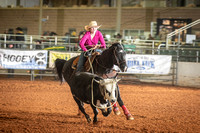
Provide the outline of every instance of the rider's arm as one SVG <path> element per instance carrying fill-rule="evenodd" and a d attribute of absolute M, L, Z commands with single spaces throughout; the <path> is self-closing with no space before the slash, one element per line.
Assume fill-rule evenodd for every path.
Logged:
<path fill-rule="evenodd" d="M 106 46 L 105 41 L 101 32 L 99 30 L 98 32 L 99 36 L 99 40 L 101 44 L 100 48 L 101 47 L 102 48 L 106 48 Z"/>
<path fill-rule="evenodd" d="M 87 51 L 86 47 L 85 46 L 86 41 L 88 38 L 88 34 L 85 34 L 81 39 L 79 43 L 80 46 L 83 51 Z"/>

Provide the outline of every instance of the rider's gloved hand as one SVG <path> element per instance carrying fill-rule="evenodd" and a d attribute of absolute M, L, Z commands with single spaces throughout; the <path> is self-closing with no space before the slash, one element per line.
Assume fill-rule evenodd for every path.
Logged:
<path fill-rule="evenodd" d="M 91 55 L 91 51 L 85 51 L 85 56 L 86 56 L 90 57 Z"/>
<path fill-rule="evenodd" d="M 96 49 L 100 48 L 100 45 L 96 44 L 98 45 L 95 45 L 94 49 Z"/>

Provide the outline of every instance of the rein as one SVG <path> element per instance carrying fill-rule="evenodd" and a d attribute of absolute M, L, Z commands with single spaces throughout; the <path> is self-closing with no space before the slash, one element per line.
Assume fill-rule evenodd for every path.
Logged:
<path fill-rule="evenodd" d="M 85 55 L 83 56 L 88 57 L 89 62 L 90 66 L 91 69 L 93 74 L 94 74 L 94 70 L 90 59 L 91 56 L 94 51 L 94 49 L 92 47 L 89 51 L 88 49 L 90 55 L 86 55 L 86 53 L 83 54 Z"/>
<path fill-rule="evenodd" d="M 92 83 L 91 83 L 91 97 L 92 97 L 92 104 L 95 107 L 100 109 L 107 109 L 107 108 L 111 108 L 117 102 L 117 100 L 111 105 L 107 107 L 99 107 L 99 106 L 97 106 L 93 103 L 93 100 L 94 100 L 94 96 L 93 96 L 93 83 L 95 79 L 94 78 L 92 79 Z M 104 93 L 104 100 L 107 100 L 105 99 L 105 90 L 100 90 L 101 91 L 101 93 Z M 118 93 L 117 93 L 117 97 L 118 97 Z M 112 89 L 113 89 L 113 86 L 112 86 Z M 101 87 L 100 88 L 101 89 Z M 104 92 L 103 91 L 104 91 Z M 117 92 L 118 92 L 118 91 Z M 102 95 L 103 95 L 103 94 Z"/>
<path fill-rule="evenodd" d="M 120 64 L 126 62 L 126 61 L 119 62 L 119 60 L 116 55 L 116 49 L 115 47 L 114 54 L 115 58 L 117 62 L 117 65 L 120 66 Z"/>

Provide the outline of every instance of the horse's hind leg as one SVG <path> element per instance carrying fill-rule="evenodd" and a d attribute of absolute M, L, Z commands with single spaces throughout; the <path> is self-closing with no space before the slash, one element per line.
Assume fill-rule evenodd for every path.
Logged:
<path fill-rule="evenodd" d="M 82 102 L 75 97 L 73 97 L 76 102 L 77 103 L 80 110 L 85 116 L 87 120 L 88 124 L 89 122 L 90 124 L 91 120 L 90 116 L 86 113 L 84 108 Z"/>
<path fill-rule="evenodd" d="M 96 123 L 98 119 L 97 120 L 98 111 L 96 107 L 95 107 L 91 104 L 89 105 L 92 107 L 94 115 L 93 122 L 94 123 Z"/>
<path fill-rule="evenodd" d="M 118 85 L 117 84 L 118 96 L 117 101 L 123 110 L 125 115 L 126 115 L 127 120 L 133 120 L 134 119 L 132 115 L 131 115 L 126 107 L 123 102 L 121 98 Z M 113 107 L 114 107 L 113 111 L 115 112 L 116 111 L 115 115 L 116 113 L 117 115 L 117 111 L 119 111 L 119 110 L 117 106 L 117 103 L 115 103 Z"/>

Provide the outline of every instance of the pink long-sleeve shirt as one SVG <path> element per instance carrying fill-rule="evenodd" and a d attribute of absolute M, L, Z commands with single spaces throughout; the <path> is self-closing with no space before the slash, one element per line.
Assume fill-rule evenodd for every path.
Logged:
<path fill-rule="evenodd" d="M 101 44 L 100 48 L 101 47 L 102 48 L 106 48 L 106 46 L 103 36 L 101 32 L 97 30 L 94 37 L 92 38 L 94 39 L 91 39 L 91 35 L 89 31 L 87 31 L 80 41 L 79 46 L 80 44 L 80 46 L 83 51 L 87 51 L 87 47 L 86 49 L 87 46 L 92 47 L 94 47 L 97 43 L 98 45 L 99 40 Z"/>

